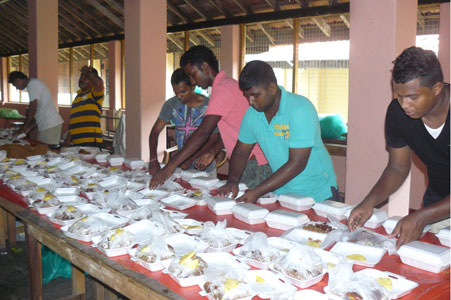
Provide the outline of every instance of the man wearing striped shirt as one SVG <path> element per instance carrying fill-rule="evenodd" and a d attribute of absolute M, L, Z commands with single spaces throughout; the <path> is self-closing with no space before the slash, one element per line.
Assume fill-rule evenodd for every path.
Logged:
<path fill-rule="evenodd" d="M 100 122 L 100 117 L 102 110 L 102 106 L 104 98 L 104 85 L 103 81 L 98 75 L 97 70 L 91 67 L 85 66 L 81 69 L 81 73 L 79 83 L 80 90 L 77 91 L 77 95 L 72 104 L 69 125 L 69 134 L 66 140 L 67 142 L 71 141 L 73 145 L 80 146 L 88 146 L 101 147 L 103 143 Z"/>

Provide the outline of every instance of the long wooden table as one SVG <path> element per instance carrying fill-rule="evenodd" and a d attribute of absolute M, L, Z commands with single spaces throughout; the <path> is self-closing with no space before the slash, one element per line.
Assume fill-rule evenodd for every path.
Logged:
<path fill-rule="evenodd" d="M 29 258 L 30 294 L 30 299 L 42 299 L 42 282 L 40 244 L 45 245 L 69 261 L 73 265 L 72 288 L 73 299 L 80 299 L 85 292 L 85 272 L 100 282 L 131 299 L 206 299 L 198 294 L 200 288 L 196 287 L 181 288 L 168 275 L 161 272 L 151 272 L 135 263 L 126 255 L 113 258 L 108 258 L 89 244 L 68 238 L 59 230 L 59 226 L 50 223 L 46 217 L 40 216 L 30 209 L 24 209 L 19 196 L 12 192 L 8 192 L 9 188 L 0 186 L 0 207 L 14 211 L 14 215 L 21 219 L 25 223 Z M 401 299 L 450 299 L 450 276 L 449 269 L 439 274 L 430 273 L 401 263 L 399 257 L 386 255 L 374 268 L 385 271 L 389 271 L 404 276 L 408 279 L 418 282 L 419 286 Z M 226 219 L 228 226 L 254 231 L 263 231 L 269 236 L 278 236 L 284 232 L 268 227 L 264 224 L 250 226 L 230 216 L 216 216 L 206 207 L 197 206 L 184 211 L 188 213 L 188 217 L 202 221 L 211 221 L 215 222 Z M 310 288 L 322 292 L 327 283 L 327 274 L 321 282 Z M 439 245 L 435 236 L 429 233 L 421 240 Z M 307 212 L 311 220 L 326 220 L 318 216 L 311 210 Z M 264 206 L 270 210 L 280 208 L 278 204 Z M 360 270 L 365 267 L 354 266 L 354 271 Z M 378 228 L 377 232 L 384 233 L 383 228 Z M 11 205 L 17 206 L 11 209 Z"/>

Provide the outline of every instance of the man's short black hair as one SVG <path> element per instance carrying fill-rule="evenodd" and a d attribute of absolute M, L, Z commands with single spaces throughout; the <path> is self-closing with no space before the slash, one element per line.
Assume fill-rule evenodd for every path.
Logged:
<path fill-rule="evenodd" d="M 417 47 L 411 47 L 406 49 L 398 56 L 394 62 L 393 75 L 393 79 L 395 83 L 405 83 L 417 79 L 419 79 L 422 86 L 426 86 L 431 88 L 438 82 L 443 82 L 443 75 L 440 63 L 433 51 L 424 49 Z"/>
<path fill-rule="evenodd" d="M 26 76 L 23 72 L 17 71 L 12 71 L 8 76 L 8 83 L 12 83 L 17 79 L 28 79 L 27 74 Z"/>
<path fill-rule="evenodd" d="M 186 83 L 188 86 L 192 86 L 191 80 L 190 79 L 186 74 L 182 68 L 177 68 L 173 73 L 171 77 L 171 84 L 174 85 L 178 84 L 182 82 Z"/>
<path fill-rule="evenodd" d="M 196 65 L 200 70 L 202 63 L 206 62 L 215 72 L 219 72 L 219 66 L 217 58 L 211 50 L 205 46 L 201 45 L 191 47 L 191 48 L 183 54 L 180 60 L 180 65 L 183 69 L 187 64 Z"/>
<path fill-rule="evenodd" d="M 277 80 L 273 70 L 271 66 L 267 63 L 259 60 L 248 62 L 241 72 L 239 79 L 239 86 L 242 91 L 250 90 L 253 87 L 261 86 L 266 87 L 271 83 L 275 83 L 277 86 Z"/>

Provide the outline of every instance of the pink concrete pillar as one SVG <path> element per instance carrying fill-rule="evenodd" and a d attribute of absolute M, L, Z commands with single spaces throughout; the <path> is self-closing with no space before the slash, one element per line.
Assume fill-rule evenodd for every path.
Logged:
<path fill-rule="evenodd" d="M 165 100 L 166 45 L 166 18 L 167 0 L 126 0 L 125 5 L 125 43 L 126 117 L 126 156 L 131 157 L 137 157 L 149 161 L 148 137 L 151 129 Z M 158 153 L 162 155 L 165 143 L 160 140 Z"/>
<path fill-rule="evenodd" d="M 109 61 L 109 94 L 110 116 L 113 116 L 113 111 L 121 108 L 121 46 L 120 41 L 110 41 L 108 44 L 109 51 L 108 53 Z"/>
<path fill-rule="evenodd" d="M 350 0 L 350 37 L 349 108 L 349 127 L 346 166 L 346 202 L 352 204 L 360 203 L 380 176 L 387 163 L 388 156 L 385 149 L 384 124 L 386 110 L 392 98 L 391 76 L 392 62 L 404 49 L 415 44 L 417 0 L 381 0 L 377 1 L 369 0 Z M 399 195 L 400 199 L 393 199 L 395 204 L 401 204 L 401 210 L 389 209 L 389 213 L 401 215 L 408 212 L 408 198 L 409 186 L 400 188 L 403 195 Z"/>
<path fill-rule="evenodd" d="M 29 58 L 29 71 L 30 77 L 37 78 L 46 84 L 58 109 L 57 101 L 58 87 L 58 1 L 50 0 L 28 0 L 28 36 Z"/>
<path fill-rule="evenodd" d="M 0 101 L 6 102 L 9 101 L 8 89 L 7 76 L 7 58 L 5 57 L 0 57 L 0 90 L 1 94 Z"/>
<path fill-rule="evenodd" d="M 440 4 L 440 12 L 439 35 L 439 46 L 438 57 L 441 64 L 444 75 L 444 80 L 449 83 L 451 79 L 450 78 L 450 2 Z"/>
<path fill-rule="evenodd" d="M 240 55 L 240 44 L 239 29 L 239 25 L 228 25 L 226 26 L 221 26 L 221 40 L 220 63 L 220 69 L 225 71 L 227 75 L 232 77 L 238 81 L 240 70 L 239 71 Z"/>

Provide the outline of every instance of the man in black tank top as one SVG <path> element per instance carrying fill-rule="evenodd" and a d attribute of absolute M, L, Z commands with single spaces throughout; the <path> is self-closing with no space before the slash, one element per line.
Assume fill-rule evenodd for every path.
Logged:
<path fill-rule="evenodd" d="M 393 77 L 394 94 L 396 98 L 390 104 L 387 111 L 385 123 L 386 140 L 389 151 L 389 161 L 384 171 L 376 184 L 362 202 L 352 211 L 348 220 L 348 226 L 351 231 L 364 224 L 371 217 L 374 207 L 384 201 L 401 186 L 408 175 L 410 170 L 412 150 L 426 165 L 429 184 L 423 199 L 423 208 L 401 219 L 392 233 L 392 237 L 398 237 L 397 247 L 421 237 L 424 227 L 428 224 L 434 223 L 450 217 L 450 130 L 449 118 L 450 104 L 450 85 L 443 82 L 443 75 L 439 61 L 433 52 L 416 47 L 410 47 L 402 52 L 394 62 Z"/>

